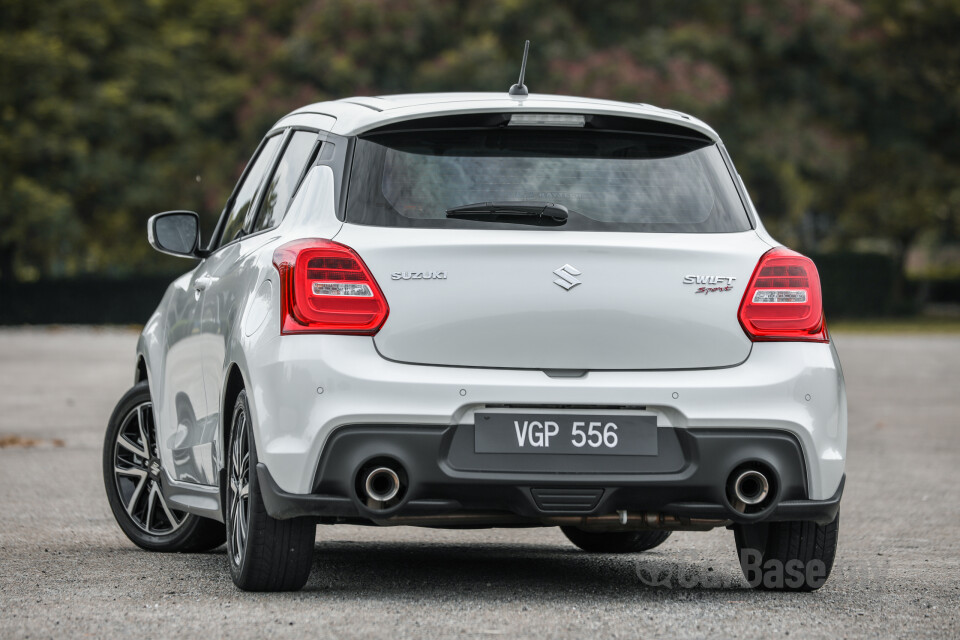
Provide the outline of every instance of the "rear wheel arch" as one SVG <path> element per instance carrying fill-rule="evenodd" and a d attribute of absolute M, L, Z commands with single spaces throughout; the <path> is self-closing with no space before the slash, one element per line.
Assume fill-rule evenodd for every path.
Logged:
<path fill-rule="evenodd" d="M 242 390 L 246 388 L 246 382 L 242 372 L 237 364 L 231 364 L 225 377 L 225 382 L 221 406 L 220 416 L 221 428 L 221 444 L 224 451 L 229 441 L 231 425 L 234 407 L 236 403 L 237 398 Z"/>
<path fill-rule="evenodd" d="M 227 458 L 230 439 L 234 408 L 239 395 L 244 388 L 246 383 L 240 368 L 236 363 L 232 363 L 228 369 L 221 400 L 220 413 L 220 440 L 218 447 L 221 453 L 221 458 L 219 472 L 219 489 L 221 510 L 225 523 L 227 515 L 227 496 L 226 488 Z"/>

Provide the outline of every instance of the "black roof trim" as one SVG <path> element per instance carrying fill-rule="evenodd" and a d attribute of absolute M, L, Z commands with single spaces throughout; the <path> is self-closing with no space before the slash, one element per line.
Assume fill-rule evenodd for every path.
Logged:
<path fill-rule="evenodd" d="M 366 131 L 360 137 L 392 132 L 446 129 L 468 129 L 506 127 L 513 112 L 478 113 L 434 116 L 404 120 Z M 714 139 L 693 128 L 678 124 L 640 117 L 630 117 L 599 114 L 585 114 L 586 118 L 585 130 L 621 131 L 625 132 L 683 137 L 713 143 Z M 548 127 L 535 127 L 540 130 Z"/>

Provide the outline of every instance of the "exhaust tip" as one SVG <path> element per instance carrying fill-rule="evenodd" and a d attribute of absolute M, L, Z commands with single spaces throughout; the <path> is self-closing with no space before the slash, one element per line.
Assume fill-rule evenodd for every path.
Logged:
<path fill-rule="evenodd" d="M 756 470 L 747 470 L 740 473 L 735 479 L 733 484 L 734 494 L 737 500 L 748 506 L 754 506 L 762 503 L 770 495 L 770 483 L 765 474 Z"/>
<path fill-rule="evenodd" d="M 386 503 L 396 498 L 400 491 L 401 487 L 401 482 L 398 473 L 392 468 L 385 466 L 379 466 L 368 471 L 363 482 L 364 491 L 367 498 L 379 503 Z"/>
<path fill-rule="evenodd" d="M 730 507 L 734 512 L 747 516 L 758 516 L 773 508 L 779 500 L 779 487 L 776 474 L 767 464 L 759 462 L 750 462 L 737 467 L 728 476 L 726 486 L 726 496 Z"/>
<path fill-rule="evenodd" d="M 383 456 L 366 461 L 357 472 L 354 481 L 355 494 L 360 503 L 368 509 L 379 512 L 389 510 L 401 504 L 407 497 L 409 486 L 409 479 L 403 464 L 391 457 Z"/>

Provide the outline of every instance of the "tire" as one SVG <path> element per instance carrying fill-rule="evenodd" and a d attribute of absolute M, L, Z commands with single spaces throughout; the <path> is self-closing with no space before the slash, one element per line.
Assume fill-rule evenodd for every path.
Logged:
<path fill-rule="evenodd" d="M 164 552 L 199 552 L 214 549 L 225 542 L 225 530 L 222 523 L 170 508 L 161 492 L 158 442 L 152 402 L 147 382 L 143 381 L 128 390 L 117 404 L 109 420 L 105 436 L 102 459 L 104 484 L 108 501 L 115 518 L 121 529 L 134 544 L 146 550 Z"/>
<path fill-rule="evenodd" d="M 316 523 L 306 518 L 282 520 L 274 519 L 267 514 L 261 495 L 256 471 L 257 463 L 256 448 L 249 420 L 250 413 L 246 392 L 241 390 L 233 409 L 227 460 L 225 517 L 227 533 L 227 545 L 231 576 L 236 586 L 244 591 L 295 591 L 301 589 L 308 580 L 312 566 L 316 528 Z"/>
<path fill-rule="evenodd" d="M 575 545 L 585 551 L 593 553 L 637 553 L 652 549 L 660 545 L 670 536 L 671 532 L 659 530 L 644 531 L 608 532 L 590 532 L 574 527 L 561 527 L 562 533 Z"/>
<path fill-rule="evenodd" d="M 734 528 L 736 544 L 742 570 L 750 586 L 759 590 L 809 592 L 820 588 L 826 581 L 832 571 L 838 542 L 839 512 L 833 521 L 824 525 L 809 521 L 795 521 L 764 523 L 752 525 L 738 525 Z"/>

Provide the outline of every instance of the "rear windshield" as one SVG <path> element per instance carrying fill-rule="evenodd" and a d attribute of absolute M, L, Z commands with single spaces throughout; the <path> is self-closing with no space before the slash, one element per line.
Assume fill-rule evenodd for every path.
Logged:
<path fill-rule="evenodd" d="M 570 129 L 528 129 L 505 127 L 494 129 L 403 131 L 369 135 L 357 139 L 349 183 L 346 219 L 350 223 L 390 227 L 463 228 L 705 233 L 745 231 L 751 225 L 717 145 L 705 140 L 657 134 Z M 501 222 L 447 219 L 446 209 L 477 203 L 502 202 L 545 202 L 561 204 L 569 210 L 569 217 L 563 226 L 535 227 Z"/>

